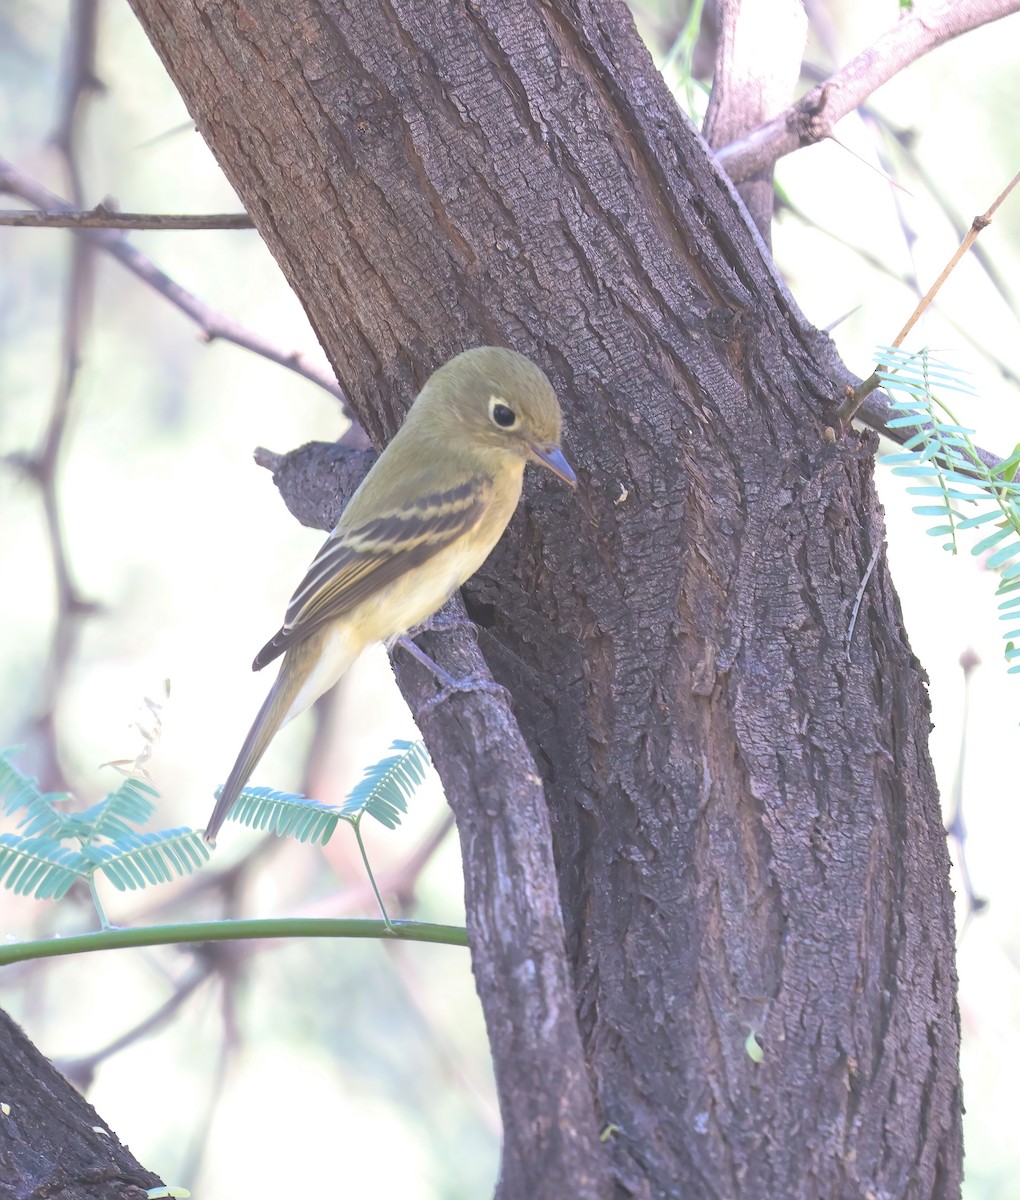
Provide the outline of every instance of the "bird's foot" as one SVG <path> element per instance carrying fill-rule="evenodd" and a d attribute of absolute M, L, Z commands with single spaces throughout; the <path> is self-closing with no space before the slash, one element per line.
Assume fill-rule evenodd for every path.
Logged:
<path fill-rule="evenodd" d="M 440 666 L 414 642 L 407 636 L 398 639 L 396 643 L 429 670 L 440 684 L 440 690 L 423 704 L 418 712 L 418 716 L 425 716 L 454 694 L 475 692 L 508 697 L 506 689 L 491 679 L 487 679 L 477 673 L 462 677 L 455 677 Z"/>
<path fill-rule="evenodd" d="M 477 625 L 465 615 L 462 603 L 455 602 L 456 596 L 453 601 L 449 601 L 429 617 L 414 627 L 413 632 L 449 632 L 461 629 L 470 629 L 477 632 Z M 409 638 L 403 637 L 398 641 L 402 644 Z"/>

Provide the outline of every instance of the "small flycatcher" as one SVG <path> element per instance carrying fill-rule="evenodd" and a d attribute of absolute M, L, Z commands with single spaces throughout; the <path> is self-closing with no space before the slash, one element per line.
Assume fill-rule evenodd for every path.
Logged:
<path fill-rule="evenodd" d="M 360 485 L 290 601 L 283 626 L 254 658 L 254 671 L 284 655 L 279 673 L 247 736 L 209 820 L 205 836 L 211 843 L 275 733 L 338 681 L 368 644 L 388 643 L 429 617 L 480 567 L 501 536 L 519 501 L 526 461 L 537 461 L 573 487 L 577 481 L 560 448 L 561 410 L 551 384 L 541 370 L 516 351 L 484 346 L 458 355 L 433 373 L 410 409 L 403 424 Z"/>

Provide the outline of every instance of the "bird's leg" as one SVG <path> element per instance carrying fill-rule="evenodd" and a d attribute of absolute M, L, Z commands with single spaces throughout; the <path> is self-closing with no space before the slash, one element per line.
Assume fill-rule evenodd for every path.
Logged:
<path fill-rule="evenodd" d="M 416 634 L 423 632 L 448 632 L 460 629 L 468 629 L 475 631 L 477 627 L 466 614 L 462 601 L 455 595 L 434 613 L 416 626 L 413 631 Z"/>
<path fill-rule="evenodd" d="M 457 678 L 441 667 L 406 634 L 395 641 L 394 645 L 402 648 L 429 670 L 440 684 L 440 691 L 423 704 L 418 715 L 424 715 L 454 694 L 478 691 L 495 695 L 506 695 L 506 690 L 499 684 L 476 673 Z M 417 629 L 431 631 L 450 630 L 472 624 L 465 619 L 454 616 L 444 616 L 437 621 L 438 613 Z"/>

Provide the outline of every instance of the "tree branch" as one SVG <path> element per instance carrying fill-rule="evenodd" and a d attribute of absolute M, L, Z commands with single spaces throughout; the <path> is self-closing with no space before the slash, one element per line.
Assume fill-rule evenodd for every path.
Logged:
<path fill-rule="evenodd" d="M 102 91 L 103 87 L 95 72 L 95 57 L 98 17 L 98 0 L 82 0 L 71 8 L 70 20 L 71 24 L 58 120 L 51 140 L 62 156 L 68 179 L 68 189 L 75 203 L 81 204 L 82 188 L 81 173 L 76 150 L 75 141 L 82 114 L 82 103 L 88 94 Z"/>
<path fill-rule="evenodd" d="M 0 1061 L 3 1065 L 3 1096 L 2 1191 L 5 1196 L 51 1198 L 143 1197 L 162 1182 L 157 1175 L 141 1166 L 87 1101 L 44 1059 L 17 1025 L 5 1014 L 0 1012 Z"/>
<path fill-rule="evenodd" d="M 974 218 L 966 235 L 946 266 L 919 302 L 905 325 L 891 343 L 893 347 L 898 348 L 932 301 L 937 293 L 983 229 L 990 224 L 997 209 L 1020 181 L 1019 171 L 997 197 L 985 213 Z M 836 415 L 838 421 L 847 422 L 857 414 L 867 396 L 878 389 L 880 382 L 877 371 L 854 388 L 841 405 Z"/>
<path fill-rule="evenodd" d="M 41 741 L 42 776 L 46 787 L 61 791 L 66 787 L 55 716 L 84 616 L 96 608 L 83 598 L 73 578 L 60 504 L 57 478 L 69 435 L 69 422 L 88 321 L 94 282 L 94 254 L 91 246 L 79 242 L 70 247 L 69 265 L 64 285 L 59 370 L 46 427 L 35 453 L 10 456 L 9 461 L 22 470 L 37 486 L 44 514 L 56 594 L 56 608 L 38 712 L 33 724 Z M 74 9 L 58 126 L 53 137 L 75 197 L 81 190 L 77 135 L 87 97 L 100 88 L 95 72 L 96 0 L 86 0 Z"/>
<path fill-rule="evenodd" d="M 253 229 L 253 223 L 246 213 L 228 214 L 152 214 L 121 212 L 100 203 L 90 210 L 27 211 L 15 210 L 0 211 L 0 226 L 44 228 L 90 228 L 152 230 L 244 230 Z"/>
<path fill-rule="evenodd" d="M 564 937 L 548 804 L 539 771 L 506 695 L 481 690 L 454 694 L 435 706 L 436 682 L 417 661 L 398 654 L 393 663 L 397 680 L 435 757 L 449 804 L 456 816 L 464 867 L 466 908 L 473 967 L 488 1025 L 502 1030 L 506 1040 L 494 1058 L 504 1129 L 501 1187 L 496 1194 L 563 1195 L 561 1187 L 545 1189 L 541 1181 L 545 1163 L 572 1181 L 570 1195 L 578 1200 L 593 1200 L 606 1194 L 606 1174 L 596 1169 L 595 1102 L 580 1037 Z M 489 680 L 493 679 L 459 595 L 442 611 L 453 620 L 435 622 L 415 640 L 453 676 Z"/>
<path fill-rule="evenodd" d="M 816 143 L 831 135 L 834 126 L 875 90 L 920 57 L 962 33 L 1020 11 L 1020 0 L 946 0 L 936 5 L 915 7 L 872 45 L 828 79 L 759 129 L 717 151 L 717 161 L 735 183 L 743 182 L 795 150 Z"/>

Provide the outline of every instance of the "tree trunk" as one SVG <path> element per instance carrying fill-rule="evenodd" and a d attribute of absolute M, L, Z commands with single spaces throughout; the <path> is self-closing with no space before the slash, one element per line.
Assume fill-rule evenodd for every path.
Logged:
<path fill-rule="evenodd" d="M 131 0 L 195 119 L 298 295 L 373 441 L 388 438 L 429 370 L 470 344 L 506 343 L 534 357 L 549 373 L 565 406 L 568 451 L 582 482 L 577 496 L 537 479 L 509 535 L 464 593 L 489 668 L 510 693 L 526 749 L 511 722 L 460 696 L 425 724 L 430 744 L 458 815 L 464 849 L 472 944 L 506 1126 L 501 1197 L 952 1197 L 960 1191 L 961 1147 L 953 915 L 945 843 L 927 746 L 928 705 L 880 549 L 885 535 L 871 480 L 874 437 L 852 433 L 830 446 L 821 433 L 847 379 L 826 338 L 805 326 L 696 133 L 680 115 L 617 0 L 296 0 L 292 3 Z"/>
<path fill-rule="evenodd" d="M 160 1177 L 141 1167 L 87 1102 L 32 1045 L 21 1030 L 5 1013 L 0 1012 L 0 1117 L 0 1196 L 14 1200 L 33 1200 L 37 1197 L 72 1197 L 76 1200 L 142 1200 L 147 1189 L 160 1186 Z"/>

